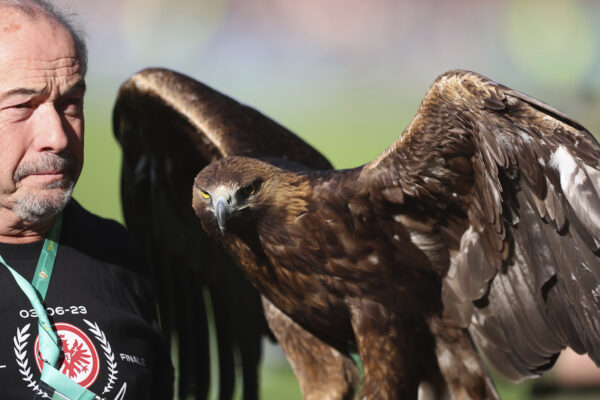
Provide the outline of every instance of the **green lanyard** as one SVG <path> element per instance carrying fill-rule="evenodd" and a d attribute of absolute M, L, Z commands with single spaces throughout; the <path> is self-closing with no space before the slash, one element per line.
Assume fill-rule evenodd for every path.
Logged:
<path fill-rule="evenodd" d="M 44 242 L 33 279 L 31 284 L 7 264 L 0 254 L 0 261 L 12 274 L 20 288 L 25 293 L 38 316 L 39 348 L 43 361 L 41 380 L 56 390 L 52 399 L 88 400 L 101 399 L 99 397 L 63 374 L 56 368 L 60 353 L 57 336 L 50 323 L 43 305 L 52 273 L 58 248 L 62 221 L 62 214 L 58 214 Z"/>

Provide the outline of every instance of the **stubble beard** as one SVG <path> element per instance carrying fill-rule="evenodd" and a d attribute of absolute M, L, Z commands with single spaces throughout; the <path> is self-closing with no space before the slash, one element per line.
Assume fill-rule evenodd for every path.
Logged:
<path fill-rule="evenodd" d="M 21 219 L 30 223 L 36 223 L 42 221 L 59 213 L 67 205 L 71 198 L 76 179 L 77 161 L 71 152 L 64 152 L 59 154 L 47 153 L 35 161 L 24 163 L 17 168 L 14 174 L 14 182 L 17 183 L 22 179 L 28 175 L 41 172 L 58 170 L 65 171 L 65 178 L 59 181 L 52 182 L 34 190 L 28 190 L 21 194 L 17 197 L 13 206 L 13 212 Z"/>

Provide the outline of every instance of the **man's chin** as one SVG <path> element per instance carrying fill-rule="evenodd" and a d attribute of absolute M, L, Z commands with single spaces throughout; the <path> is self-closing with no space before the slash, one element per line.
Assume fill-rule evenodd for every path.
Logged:
<path fill-rule="evenodd" d="M 29 191 L 20 195 L 16 200 L 13 207 L 13 212 L 24 221 L 30 223 L 34 223 L 42 221 L 54 216 L 64 209 L 71 199 L 74 183 L 67 187 L 53 188 L 48 188 L 40 190 Z"/>

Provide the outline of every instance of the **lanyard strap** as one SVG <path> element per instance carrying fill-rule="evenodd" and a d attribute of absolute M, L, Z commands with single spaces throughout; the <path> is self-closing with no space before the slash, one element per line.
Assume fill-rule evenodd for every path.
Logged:
<path fill-rule="evenodd" d="M 39 348 L 43 361 L 41 380 L 53 388 L 55 392 L 52 399 L 93 400 L 99 397 L 63 374 L 56 368 L 60 353 L 58 338 L 51 325 L 42 302 L 46 294 L 51 276 L 57 252 L 62 220 L 62 214 L 58 214 L 52 227 L 44 243 L 33 279 L 31 284 L 5 262 L 0 254 L 0 261 L 12 274 L 20 288 L 24 292 L 38 316 Z"/>
<path fill-rule="evenodd" d="M 59 213 L 56 218 L 44 242 L 37 265 L 32 282 L 32 286 L 38 291 L 43 302 L 45 298 L 49 284 L 59 244 L 58 240 L 60 236 L 62 221 L 62 213 Z"/>
<path fill-rule="evenodd" d="M 0 255 L 0 261 L 12 274 L 20 288 L 25 293 L 38 316 L 39 343 L 40 353 L 42 353 L 45 363 L 47 362 L 53 365 L 56 365 L 60 352 L 58 345 L 58 337 L 52 328 L 44 308 L 40 301 L 37 293 L 30 283 L 26 280 L 17 272 L 8 265 Z"/>
<path fill-rule="evenodd" d="M 55 392 L 52 398 L 54 400 L 65 400 L 63 399 L 72 400 L 94 400 L 100 398 L 93 393 L 69 378 L 53 366 L 47 363 L 44 363 L 41 376 L 41 380 L 55 389 Z"/>

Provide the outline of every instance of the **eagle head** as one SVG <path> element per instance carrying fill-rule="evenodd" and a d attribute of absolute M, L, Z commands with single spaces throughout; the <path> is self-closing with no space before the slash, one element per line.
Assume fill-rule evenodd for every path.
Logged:
<path fill-rule="evenodd" d="M 222 235 L 233 222 L 240 223 L 251 220 L 255 220 L 266 205 L 271 203 L 269 199 L 272 192 L 273 183 L 282 171 L 270 164 L 256 159 L 245 157 L 231 156 L 213 162 L 200 171 L 194 181 L 192 205 L 205 230 L 214 235 L 217 226 Z"/>

